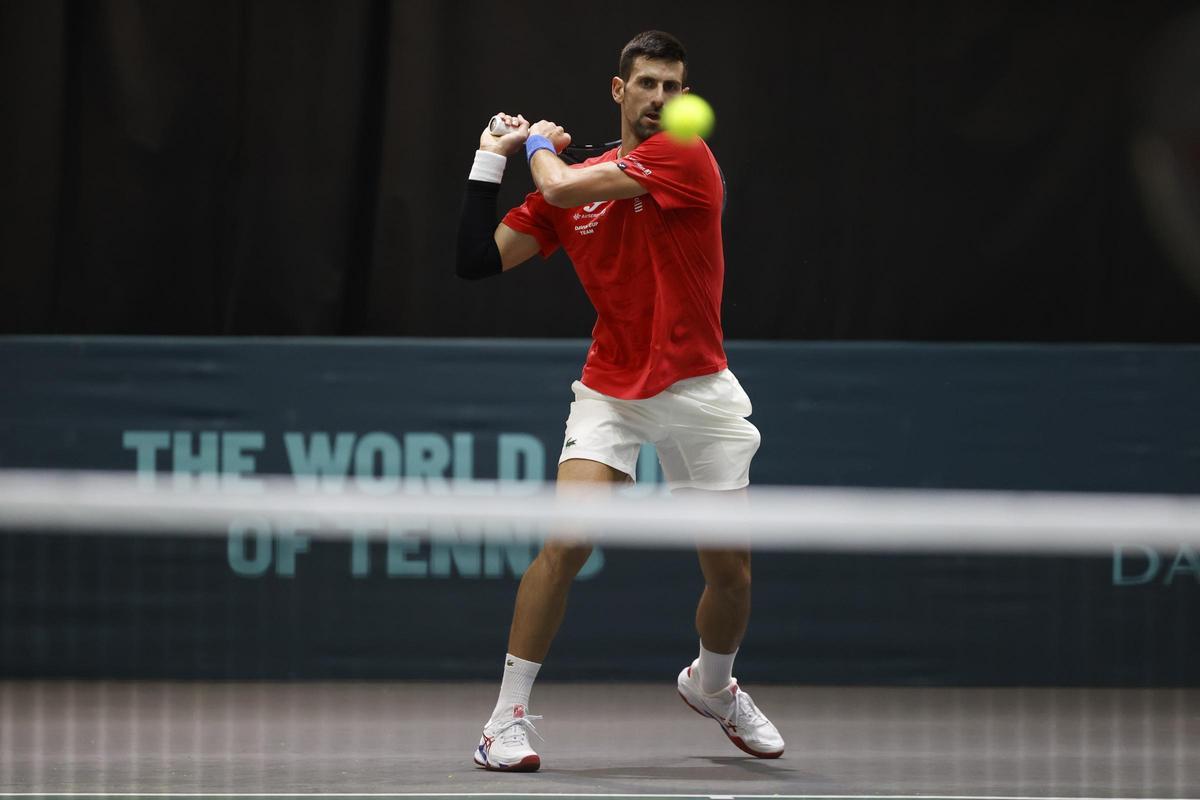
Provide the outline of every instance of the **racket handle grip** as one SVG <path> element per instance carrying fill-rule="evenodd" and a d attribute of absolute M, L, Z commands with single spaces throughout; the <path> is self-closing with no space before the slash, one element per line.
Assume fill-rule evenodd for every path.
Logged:
<path fill-rule="evenodd" d="M 518 129 L 506 125 L 501 119 L 499 115 L 491 117 L 488 127 L 488 131 L 494 136 L 499 137 L 513 132 Z"/>

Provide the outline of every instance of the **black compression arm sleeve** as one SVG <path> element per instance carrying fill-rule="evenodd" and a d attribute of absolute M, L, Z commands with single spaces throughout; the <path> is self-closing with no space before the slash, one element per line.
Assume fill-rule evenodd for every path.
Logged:
<path fill-rule="evenodd" d="M 497 201 L 500 184 L 484 181 L 468 180 L 460 217 L 457 248 L 456 273 L 461 278 L 475 280 L 502 273 L 502 260 L 494 238 L 497 221 Z"/>

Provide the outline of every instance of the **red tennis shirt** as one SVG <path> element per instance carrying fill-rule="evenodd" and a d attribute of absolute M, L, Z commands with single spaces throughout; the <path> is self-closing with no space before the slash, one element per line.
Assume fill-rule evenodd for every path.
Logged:
<path fill-rule="evenodd" d="M 537 191 L 504 217 L 503 224 L 537 239 L 544 259 L 563 246 L 598 314 L 581 382 L 593 390 L 622 399 L 651 398 L 678 380 L 717 372 L 726 367 L 720 316 L 724 266 L 721 227 L 723 186 L 716 160 L 705 143 L 680 144 L 667 135 L 653 135 L 621 159 L 616 148 L 578 166 L 615 161 L 622 170 L 645 187 L 648 193 L 637 198 L 596 202 L 580 207 L 563 209 L 550 206 Z"/>

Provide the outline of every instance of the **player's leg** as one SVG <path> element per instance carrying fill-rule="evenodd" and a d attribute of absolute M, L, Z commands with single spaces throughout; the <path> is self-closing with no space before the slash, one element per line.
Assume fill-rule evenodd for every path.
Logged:
<path fill-rule="evenodd" d="M 567 536 L 548 540 L 534 561 L 524 574 L 518 588 L 507 652 L 524 660 L 540 664 L 544 659 L 564 616 L 569 589 L 574 578 L 590 555 L 591 545 L 564 532 Z M 612 484 L 629 481 L 627 474 L 605 464 L 587 459 L 569 459 L 559 465 L 557 488 L 559 494 L 590 494 L 609 491 Z"/>
<path fill-rule="evenodd" d="M 778 732 L 732 676 L 733 663 L 746 630 L 751 606 L 751 575 L 749 546 L 725 549 L 699 548 L 699 558 L 706 585 L 697 607 L 696 625 L 700 638 L 700 656 L 680 672 L 676 685 L 685 702 L 699 713 L 717 720 L 730 740 L 741 749 L 758 757 L 773 758 L 782 754 L 785 745 Z M 670 407 L 672 423 L 667 438 L 656 446 L 669 488 L 684 503 L 693 492 L 718 493 L 733 503 L 745 503 L 750 463 L 761 441 L 757 429 L 745 418 L 752 412 L 750 401 L 731 372 L 723 372 L 679 382 L 661 395 L 662 405 Z"/>
<path fill-rule="evenodd" d="M 751 555 L 748 547 L 733 549 L 698 548 L 698 556 L 705 584 L 697 609 L 695 622 L 704 652 L 730 655 L 728 673 L 723 663 L 716 672 L 731 676 L 732 656 L 739 648 L 749 620 L 751 605 Z M 706 691 L 713 692 L 725 687 L 730 678 L 718 680 L 717 675 L 709 675 L 705 681 Z M 744 502 L 745 490 L 734 490 L 720 493 L 731 496 L 731 502 Z M 697 493 L 702 490 L 678 490 L 675 494 Z"/>
<path fill-rule="evenodd" d="M 534 729 L 530 720 L 540 718 L 526 713 L 534 681 L 564 616 L 571 583 L 590 555 L 592 547 L 580 538 L 573 538 L 568 530 L 562 534 L 548 540 L 521 579 L 515 603 L 501 687 L 497 701 L 474 755 L 476 765 L 499 771 L 534 771 L 540 767 L 540 758 L 529 744 L 528 731 Z M 557 493 L 591 494 L 610 491 L 613 483 L 629 480 L 627 475 L 605 464 L 585 459 L 570 459 L 560 463 L 557 481 Z"/>
<path fill-rule="evenodd" d="M 571 583 L 591 553 L 591 545 L 568 530 L 559 532 L 547 542 L 521 579 L 515 603 L 501 687 L 497 702 L 474 754 L 474 762 L 491 770 L 530 771 L 538 769 L 541 761 L 528 742 L 528 731 L 533 729 L 526 711 L 534 682 L 563 618 Z M 614 483 L 628 481 L 634 473 L 642 436 L 635 411 L 626 401 L 615 401 L 576 382 L 573 387 L 576 399 L 571 406 L 558 470 L 557 493 L 585 495 L 610 492 Z"/>
<path fill-rule="evenodd" d="M 678 675 L 677 688 L 684 701 L 698 713 L 717 720 L 725 734 L 740 749 L 759 758 L 775 758 L 782 754 L 785 744 L 779 732 L 733 677 L 733 665 L 746 630 L 751 608 L 751 578 L 749 547 L 729 549 L 698 548 L 698 556 L 706 584 L 697 607 L 696 628 L 700 638 L 699 656 Z M 744 500 L 744 492 L 721 492 L 735 497 L 731 501 Z M 686 489 L 675 494 L 686 494 Z"/>

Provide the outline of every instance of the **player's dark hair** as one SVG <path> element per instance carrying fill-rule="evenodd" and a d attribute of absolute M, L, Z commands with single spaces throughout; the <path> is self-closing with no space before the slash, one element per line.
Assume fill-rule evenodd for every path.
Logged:
<path fill-rule="evenodd" d="M 639 33 L 625 45 L 620 54 L 618 74 L 623 81 L 628 81 L 635 61 L 639 56 L 651 59 L 682 63 L 684 67 L 683 79 L 686 84 L 687 66 L 687 55 L 683 44 L 671 34 L 656 29 Z"/>

